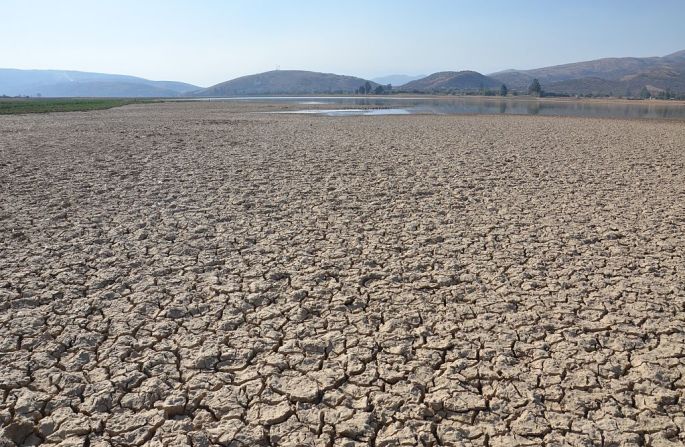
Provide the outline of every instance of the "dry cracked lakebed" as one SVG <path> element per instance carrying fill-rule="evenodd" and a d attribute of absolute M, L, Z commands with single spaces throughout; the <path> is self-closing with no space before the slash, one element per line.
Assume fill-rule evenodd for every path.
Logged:
<path fill-rule="evenodd" d="M 252 114 L 257 106 L 222 103 L 144 104 L 97 112 L 1 117 L 0 126 L 0 445 L 120 446 L 127 445 L 176 446 L 671 446 L 685 443 L 685 124 L 672 122 L 502 116 L 424 116 L 336 117 Z"/>

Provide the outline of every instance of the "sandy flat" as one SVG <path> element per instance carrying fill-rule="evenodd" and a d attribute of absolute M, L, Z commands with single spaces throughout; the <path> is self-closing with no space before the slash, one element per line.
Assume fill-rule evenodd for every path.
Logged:
<path fill-rule="evenodd" d="M 142 104 L 99 112 L 1 117 L 0 126 L 0 445 L 307 446 L 357 446 L 680 445 L 685 441 L 685 130 L 683 122 L 501 116 L 426 116 L 334 117 L 252 114 L 249 103 Z"/>

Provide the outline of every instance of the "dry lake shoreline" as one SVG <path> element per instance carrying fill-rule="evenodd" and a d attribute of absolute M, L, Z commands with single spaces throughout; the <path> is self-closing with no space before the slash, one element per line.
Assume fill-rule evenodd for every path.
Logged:
<path fill-rule="evenodd" d="M 282 105 L 217 102 L 140 104 L 97 112 L 0 116 L 0 445 L 112 446 L 117 445 L 283 445 L 342 446 L 682 445 L 685 441 L 685 128 L 682 121 L 601 119 L 503 115 L 331 117 L 252 113 L 282 109 Z"/>

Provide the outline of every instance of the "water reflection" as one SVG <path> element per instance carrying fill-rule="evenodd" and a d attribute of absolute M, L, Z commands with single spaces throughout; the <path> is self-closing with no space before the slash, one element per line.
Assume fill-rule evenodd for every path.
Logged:
<path fill-rule="evenodd" d="M 294 110 L 270 112 L 266 113 L 289 114 L 316 114 L 330 116 L 350 116 L 359 115 L 363 116 L 380 115 L 405 115 L 413 113 L 409 110 L 401 108 L 379 108 L 377 109 L 314 109 Z"/>
<path fill-rule="evenodd" d="M 299 104 L 322 104 L 340 106 L 357 106 L 378 107 L 405 110 L 401 113 L 456 114 L 495 114 L 520 115 L 565 116 L 633 118 L 685 119 L 685 105 L 678 103 L 669 104 L 665 102 L 605 100 L 598 99 L 586 100 L 541 100 L 526 98 L 489 98 L 457 97 L 451 98 L 439 97 L 408 97 L 383 96 L 379 97 L 251 97 L 210 99 L 214 101 L 242 101 Z M 373 112 L 367 114 L 379 114 Z"/>

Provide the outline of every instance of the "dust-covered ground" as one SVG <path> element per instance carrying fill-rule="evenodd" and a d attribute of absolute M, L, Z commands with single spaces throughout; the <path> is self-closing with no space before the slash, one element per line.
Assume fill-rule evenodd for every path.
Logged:
<path fill-rule="evenodd" d="M 98 112 L 0 117 L 0 445 L 329 446 L 682 445 L 685 440 L 685 123 L 671 122 L 501 116 L 334 117 L 246 113 L 256 106 L 209 103 L 145 104 Z"/>

